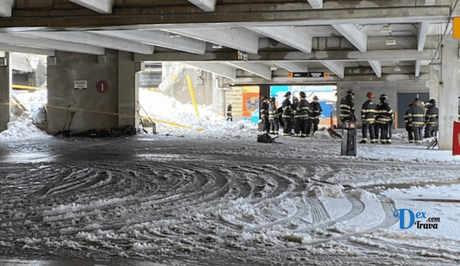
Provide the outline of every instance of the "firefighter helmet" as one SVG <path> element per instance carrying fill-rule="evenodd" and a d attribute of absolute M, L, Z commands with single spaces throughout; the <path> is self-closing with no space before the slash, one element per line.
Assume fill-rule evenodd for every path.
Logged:
<path fill-rule="evenodd" d="M 370 92 L 369 91 L 366 95 L 366 97 L 370 98 L 374 98 L 374 94 Z"/>
<path fill-rule="evenodd" d="M 436 103 L 435 99 L 431 99 L 430 98 L 429 103 L 433 104 L 437 104 Z"/>
<path fill-rule="evenodd" d="M 379 98 L 381 100 L 388 100 L 388 96 L 384 94 L 381 94 Z"/>
<path fill-rule="evenodd" d="M 347 94 L 349 94 L 354 95 L 355 93 L 353 89 L 349 89 L 347 92 Z"/>
<path fill-rule="evenodd" d="M 283 96 L 286 97 L 291 96 L 291 92 L 287 91 L 289 92 L 285 92 L 287 93 Z"/>
<path fill-rule="evenodd" d="M 300 92 L 299 95 L 301 98 L 306 98 L 306 96 L 305 92 Z"/>
<path fill-rule="evenodd" d="M 275 97 L 271 97 L 270 100 L 270 102 L 275 102 L 276 100 L 276 98 Z"/>
<path fill-rule="evenodd" d="M 318 100 L 318 98 L 316 95 L 314 96 L 313 97 L 314 100 Z"/>

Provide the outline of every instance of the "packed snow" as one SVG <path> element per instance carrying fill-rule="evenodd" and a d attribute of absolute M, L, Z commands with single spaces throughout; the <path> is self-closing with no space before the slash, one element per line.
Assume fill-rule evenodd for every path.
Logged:
<path fill-rule="evenodd" d="M 460 263 L 460 216 L 456 210 L 460 200 L 459 157 L 453 156 L 450 150 L 427 149 L 425 145 L 408 144 L 404 130 L 394 132 L 392 145 L 358 144 L 358 156 L 340 156 L 341 140 L 332 138 L 324 129 L 310 138 L 279 137 L 273 144 L 256 143 L 257 125 L 247 121 L 229 122 L 223 116 L 213 113 L 210 106 L 199 106 L 200 117 L 196 117 L 194 106 L 181 104 L 164 95 L 144 91 L 145 106 L 151 118 L 171 122 L 167 124 L 158 123 L 158 134 L 142 134 L 121 138 L 96 139 L 71 137 L 65 139 L 52 137 L 38 130 L 29 118 L 19 118 L 9 124 L 9 129 L 0 134 L 0 177 L 3 189 L 0 193 L 0 255 L 6 263 L 41 261 L 90 261 L 98 265 L 419 265 L 455 265 Z M 171 126 L 172 122 L 185 127 Z M 406 223 L 401 224 L 401 213 Z"/>

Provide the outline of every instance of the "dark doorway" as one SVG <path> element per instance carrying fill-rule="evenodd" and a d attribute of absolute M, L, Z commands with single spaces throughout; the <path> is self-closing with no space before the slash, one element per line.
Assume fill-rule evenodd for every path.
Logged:
<path fill-rule="evenodd" d="M 398 112 L 397 119 L 397 127 L 400 128 L 405 128 L 404 117 L 406 111 L 409 107 L 407 106 L 415 99 L 413 98 L 418 98 L 422 101 L 426 102 L 429 101 L 429 93 L 399 93 L 397 94 L 398 98 L 398 104 L 397 108 Z"/>

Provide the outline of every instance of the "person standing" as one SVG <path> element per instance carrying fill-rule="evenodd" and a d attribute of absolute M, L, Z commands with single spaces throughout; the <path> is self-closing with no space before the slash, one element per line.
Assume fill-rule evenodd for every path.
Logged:
<path fill-rule="evenodd" d="M 368 140 L 372 143 L 377 143 L 378 141 L 376 137 L 375 136 L 375 118 L 376 106 L 374 102 L 373 103 L 374 94 L 370 92 L 366 93 L 367 101 L 363 104 L 361 112 L 362 126 L 362 139 L 359 143 L 367 143 Z M 368 134 L 369 132 L 369 135 L 370 139 L 368 139 Z"/>
<path fill-rule="evenodd" d="M 278 135 L 279 131 L 279 115 L 278 110 L 276 107 L 276 102 L 275 104 L 276 99 L 273 97 L 271 99 L 270 97 L 269 108 L 269 118 L 268 118 L 270 125 L 270 129 L 269 134 L 271 134 Z"/>
<path fill-rule="evenodd" d="M 322 109 L 320 103 L 318 102 L 318 98 L 315 94 L 314 98 L 313 96 L 313 100 L 310 104 L 309 109 L 309 113 L 307 129 L 307 136 L 312 136 L 318 129 L 319 120 L 321 116 L 322 112 Z"/>
<path fill-rule="evenodd" d="M 421 130 L 424 125 L 424 123 L 425 111 L 423 102 L 418 100 L 418 98 L 414 99 L 414 104 L 409 111 L 408 115 L 409 121 L 412 126 L 412 130 L 414 134 L 414 143 L 419 144 L 420 144 L 422 139 L 421 134 Z"/>
<path fill-rule="evenodd" d="M 390 128 L 393 117 L 393 112 L 389 104 L 388 103 L 388 98 L 389 97 L 384 94 L 382 94 L 379 98 L 380 102 L 376 107 L 376 113 L 375 122 L 381 130 L 380 135 L 380 142 L 383 144 L 391 144 Z"/>
<path fill-rule="evenodd" d="M 412 124 L 410 123 L 409 116 L 409 112 L 411 108 L 414 104 L 414 102 L 412 102 L 407 106 L 410 107 L 406 110 L 405 114 L 404 119 L 406 130 L 408 134 L 409 143 L 414 143 L 414 135 L 412 129 Z"/>
<path fill-rule="evenodd" d="M 307 135 L 307 125 L 309 118 L 309 103 L 306 99 L 306 95 L 304 91 L 299 93 L 300 98 L 300 102 L 298 103 L 296 108 L 294 111 L 294 128 L 295 136 L 300 137 L 306 137 Z"/>
<path fill-rule="evenodd" d="M 283 111 L 282 116 L 284 124 L 283 131 L 283 136 L 289 136 L 291 131 L 292 125 L 292 105 L 290 100 L 291 94 L 291 92 L 288 92 L 284 95 L 285 99 L 282 104 L 282 109 Z"/>
<path fill-rule="evenodd" d="M 228 104 L 227 109 L 227 121 L 231 121 L 231 122 L 233 121 L 232 112 L 232 105 L 230 104 Z"/>
<path fill-rule="evenodd" d="M 340 115 L 340 119 L 342 123 L 347 120 L 356 120 L 354 113 L 355 109 L 353 95 L 354 97 L 354 91 L 355 90 L 351 89 L 347 91 L 346 96 L 343 97 L 340 101 L 340 110 L 341 108 Z"/>
<path fill-rule="evenodd" d="M 433 137 L 437 135 L 436 134 L 438 126 L 438 114 L 439 110 L 438 109 L 435 105 L 436 105 L 436 101 L 434 99 L 430 99 L 429 101 L 429 105 L 428 105 L 425 117 L 425 135 L 424 133 L 425 138 Z"/>
<path fill-rule="evenodd" d="M 269 120 L 269 111 L 268 98 L 267 96 L 263 96 L 262 98 L 262 102 L 260 110 L 260 114 L 263 125 L 263 131 L 268 134 L 270 129 Z"/>
<path fill-rule="evenodd" d="M 295 133 L 295 115 L 299 102 L 299 98 L 294 96 L 293 98 L 293 102 L 291 108 L 292 108 L 291 127 L 290 133 L 291 135 L 293 130 L 294 132 L 294 136 L 296 136 Z"/>

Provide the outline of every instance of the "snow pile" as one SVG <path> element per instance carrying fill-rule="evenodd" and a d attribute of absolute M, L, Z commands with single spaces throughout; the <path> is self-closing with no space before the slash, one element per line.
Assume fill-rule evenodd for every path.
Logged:
<path fill-rule="evenodd" d="M 35 126 L 30 119 L 24 118 L 20 118 L 16 120 L 8 123 L 8 129 L 0 133 L 0 140 L 13 140 L 34 139 L 43 139 L 52 138 L 52 136 L 44 132 Z"/>
<path fill-rule="evenodd" d="M 144 90 L 140 90 L 140 99 L 142 99 L 142 105 L 147 111 L 151 119 L 159 121 L 157 127 L 158 133 L 163 134 L 179 135 L 189 137 L 198 137 L 224 139 L 244 138 L 245 137 L 254 138 L 257 133 L 257 125 L 248 121 L 243 120 L 236 122 L 232 122 L 226 121 L 226 117 L 215 113 L 210 106 L 200 105 L 198 107 L 199 118 L 197 117 L 195 109 L 191 103 L 187 104 L 183 104 L 176 100 L 161 93 Z M 160 122 L 164 121 L 177 124 L 177 126 L 170 125 Z M 142 111 L 140 115 L 145 115 Z"/>

